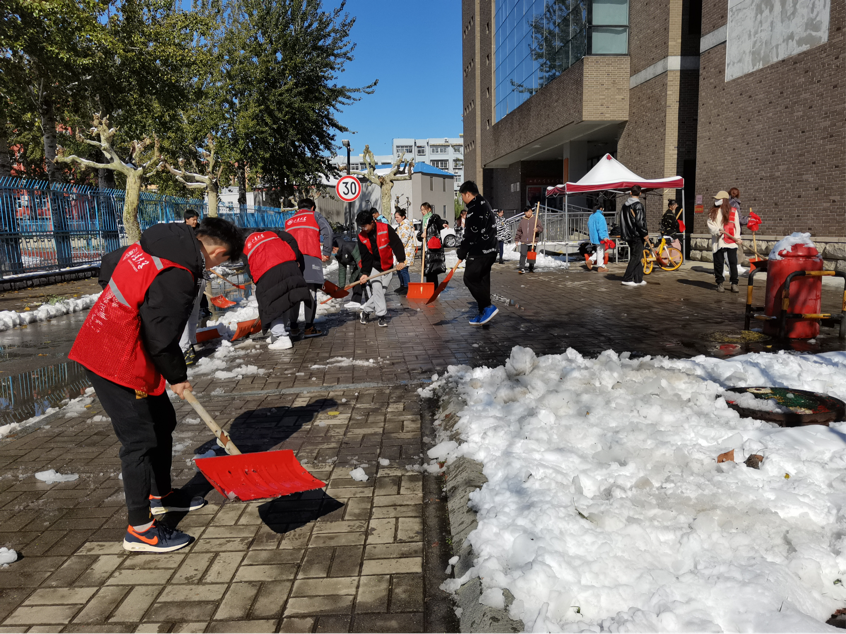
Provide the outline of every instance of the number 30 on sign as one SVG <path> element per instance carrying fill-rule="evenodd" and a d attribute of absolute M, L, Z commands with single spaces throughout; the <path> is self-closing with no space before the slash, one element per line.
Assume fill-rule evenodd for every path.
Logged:
<path fill-rule="evenodd" d="M 352 202 L 358 199 L 361 194 L 361 184 L 355 176 L 347 175 L 338 180 L 336 187 L 336 193 L 339 199 L 345 202 Z"/>

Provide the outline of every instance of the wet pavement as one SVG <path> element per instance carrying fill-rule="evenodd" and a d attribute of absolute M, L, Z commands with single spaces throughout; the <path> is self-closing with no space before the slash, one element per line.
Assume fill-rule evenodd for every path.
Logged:
<path fill-rule="evenodd" d="M 501 365 L 517 344 L 545 354 L 563 352 L 571 347 L 588 356 L 610 349 L 638 354 L 729 356 L 749 351 L 779 349 L 772 341 L 739 342 L 746 294 L 714 293 L 712 273 L 697 263 L 675 272 L 654 271 L 643 288 L 621 287 L 622 265 L 611 265 L 606 275 L 580 268 L 521 275 L 509 264 L 495 266 L 491 282 L 500 314 L 485 328 L 467 324 L 476 309 L 459 275 L 436 303 L 425 307 L 389 291 L 389 326 L 361 325 L 350 311 L 327 317 L 327 336 L 295 343 L 293 350 L 270 352 L 262 340 L 236 343 L 237 363 L 255 365 L 258 373 L 219 379 L 207 374 L 192 378 L 198 398 L 244 451 L 291 449 L 308 470 L 328 483 L 326 490 L 255 503 L 230 502 L 212 490 L 194 468 L 191 457 L 215 446 L 210 433 L 185 403 L 175 403 L 180 422 L 174 434 L 174 483 L 205 494 L 210 505 L 198 512 L 167 519 L 198 539 L 191 547 L 167 556 L 127 554 L 119 547 L 125 527 L 117 441 L 97 399 L 60 412 L 0 441 L 0 544 L 19 551 L 24 559 L 0 571 L 0 632 L 37 631 L 452 631 L 457 624 L 448 599 L 439 589 L 451 551 L 444 530 L 443 480 L 420 472 L 425 450 L 432 444 L 431 416 L 415 390 L 452 364 Z M 1 376 L 31 376 L 35 370 L 62 367 L 62 356 L 83 316 L 76 315 L 0 335 L 6 351 L 0 361 Z M 817 351 L 843 348 L 843 342 L 830 333 L 794 347 Z M 34 473 L 48 469 L 80 475 L 76 481 L 48 485 L 35 479 Z M 825 286 L 823 309 L 839 311 L 842 288 Z M 63 387 L 58 379 L 53 390 L 77 390 L 71 371 Z M 349 470 L 362 466 L 369 479 L 353 481 Z M 755 301 L 762 304 L 762 283 Z"/>

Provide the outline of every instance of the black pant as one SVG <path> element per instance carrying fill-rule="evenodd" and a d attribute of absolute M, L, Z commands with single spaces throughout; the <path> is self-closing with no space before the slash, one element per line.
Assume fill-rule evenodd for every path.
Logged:
<path fill-rule="evenodd" d="M 502 240 L 498 240 L 498 255 L 500 263 L 503 263 L 504 245 L 504 241 Z"/>
<path fill-rule="evenodd" d="M 313 326 L 317 309 L 317 299 L 316 291 L 323 285 L 309 283 L 308 287 L 311 292 L 313 300 L 311 307 L 305 306 L 305 329 Z M 300 305 L 304 302 L 298 302 L 288 311 L 287 315 L 292 329 L 297 326 L 300 310 Z"/>
<path fill-rule="evenodd" d="M 624 274 L 623 281 L 631 281 L 638 283 L 643 282 L 643 265 L 642 261 L 644 246 L 644 241 L 640 238 L 625 241 L 629 248 L 629 260 L 627 268 Z"/>
<path fill-rule="evenodd" d="M 720 284 L 724 282 L 724 278 L 723 274 L 724 268 L 724 261 L 727 257 L 730 271 L 730 282 L 734 285 L 738 284 L 737 252 L 737 248 L 722 248 L 713 254 L 714 268 L 716 283 Z"/>
<path fill-rule="evenodd" d="M 434 283 L 435 287 L 437 287 L 439 283 L 439 274 L 435 273 L 425 273 L 425 279 L 426 283 Z"/>
<path fill-rule="evenodd" d="M 490 292 L 490 275 L 492 267 L 496 260 L 497 256 L 496 251 L 489 254 L 468 257 L 465 265 L 464 282 L 474 298 L 477 301 L 479 313 L 491 305 Z"/>
<path fill-rule="evenodd" d="M 151 519 L 149 495 L 162 496 L 171 491 L 172 433 L 177 423 L 175 411 L 166 393 L 137 399 L 135 390 L 121 386 L 87 370 L 87 374 L 101 404 L 111 419 L 114 430 L 121 444 L 120 457 L 129 524 L 135 526 L 146 524 Z"/>

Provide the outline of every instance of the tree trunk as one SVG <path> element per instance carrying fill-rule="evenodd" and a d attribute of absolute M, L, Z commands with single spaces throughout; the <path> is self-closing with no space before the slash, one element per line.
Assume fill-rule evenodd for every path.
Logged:
<path fill-rule="evenodd" d="M 138 169 L 128 176 L 127 177 L 123 215 L 123 221 L 128 243 L 132 244 L 140 240 L 141 232 L 138 220 L 138 209 L 140 194 L 142 170 Z"/>
<path fill-rule="evenodd" d="M 389 181 L 384 183 L 381 187 L 381 212 L 385 217 L 390 219 L 392 217 L 391 196 L 393 183 Z"/>
<path fill-rule="evenodd" d="M 247 203 L 246 176 L 246 167 L 242 162 L 237 167 L 238 189 L 238 203 L 240 207 L 245 207 Z"/>
<path fill-rule="evenodd" d="M 44 148 L 45 166 L 48 181 L 53 182 L 61 182 L 62 174 L 58 166 L 54 163 L 57 153 L 57 141 L 55 111 L 52 100 L 48 97 L 45 97 L 41 105 L 40 114 Z"/>
<path fill-rule="evenodd" d="M 8 141 L 8 129 L 7 120 L 4 112 L 0 112 L 0 178 L 5 177 L 10 177 L 12 165 Z"/>
<path fill-rule="evenodd" d="M 101 190 L 110 189 L 115 189 L 116 185 L 114 177 L 114 170 L 102 168 L 98 170 L 98 185 Z M 100 160 L 99 155 L 96 160 Z"/>
<path fill-rule="evenodd" d="M 212 182 L 207 186 L 208 206 L 208 217 L 218 217 L 218 185 L 216 182 Z"/>

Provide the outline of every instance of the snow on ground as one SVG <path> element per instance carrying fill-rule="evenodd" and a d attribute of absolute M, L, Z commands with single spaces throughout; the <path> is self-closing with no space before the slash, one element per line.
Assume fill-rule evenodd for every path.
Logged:
<path fill-rule="evenodd" d="M 538 252 L 535 267 L 536 270 L 551 269 L 568 269 L 570 265 L 563 256 L 549 256 L 542 253 Z M 514 262 L 519 264 L 520 257 L 519 246 L 515 252 L 513 244 L 504 244 L 503 259 L 508 262 Z"/>
<path fill-rule="evenodd" d="M 363 482 L 367 481 L 369 476 L 367 475 L 362 467 L 357 467 L 349 472 L 350 477 L 355 481 Z"/>
<path fill-rule="evenodd" d="M 35 478 L 49 484 L 74 481 L 79 478 L 79 474 L 61 474 L 52 469 L 35 473 Z"/>
<path fill-rule="evenodd" d="M 46 303 L 33 310 L 20 312 L 8 311 L 0 311 L 0 332 L 8 330 L 18 326 L 45 321 L 68 314 L 88 309 L 95 303 L 100 294 L 98 293 L 59 301 L 53 304 Z"/>
<path fill-rule="evenodd" d="M 17 553 L 15 550 L 4 547 L 0 547 L 0 566 L 4 567 L 8 567 L 8 565 L 17 561 Z"/>
<path fill-rule="evenodd" d="M 488 482 L 470 496 L 470 505 L 478 512 L 478 526 L 469 536 L 476 557 L 464 578 L 445 582 L 452 591 L 473 577 L 481 578 L 484 604 L 504 607 L 503 588 L 515 595 L 509 610 L 530 631 L 822 631 L 825 622 L 846 600 L 846 423 L 788 428 L 741 417 L 719 397 L 726 387 L 766 385 L 820 391 L 846 400 L 846 352 L 815 355 L 752 354 L 725 360 L 701 357 L 685 360 L 650 357 L 635 359 L 609 351 L 588 359 L 574 351 L 537 358 L 530 349 L 515 347 L 506 365 L 495 368 L 452 366 L 442 379 L 420 393 L 429 397 L 437 390 L 457 390 L 465 403 L 455 425 L 460 445 L 441 444 L 433 457 L 450 462 L 463 455 L 481 462 Z M 759 471 L 742 464 L 751 453 L 765 456 Z M 733 448 L 737 462 L 716 463 L 716 456 Z"/>
<path fill-rule="evenodd" d="M 378 365 L 374 359 L 364 360 L 359 360 L 343 357 L 332 357 L 324 364 L 312 365 L 310 369 L 325 369 L 331 367 L 353 366 L 366 367 L 375 367 Z"/>

